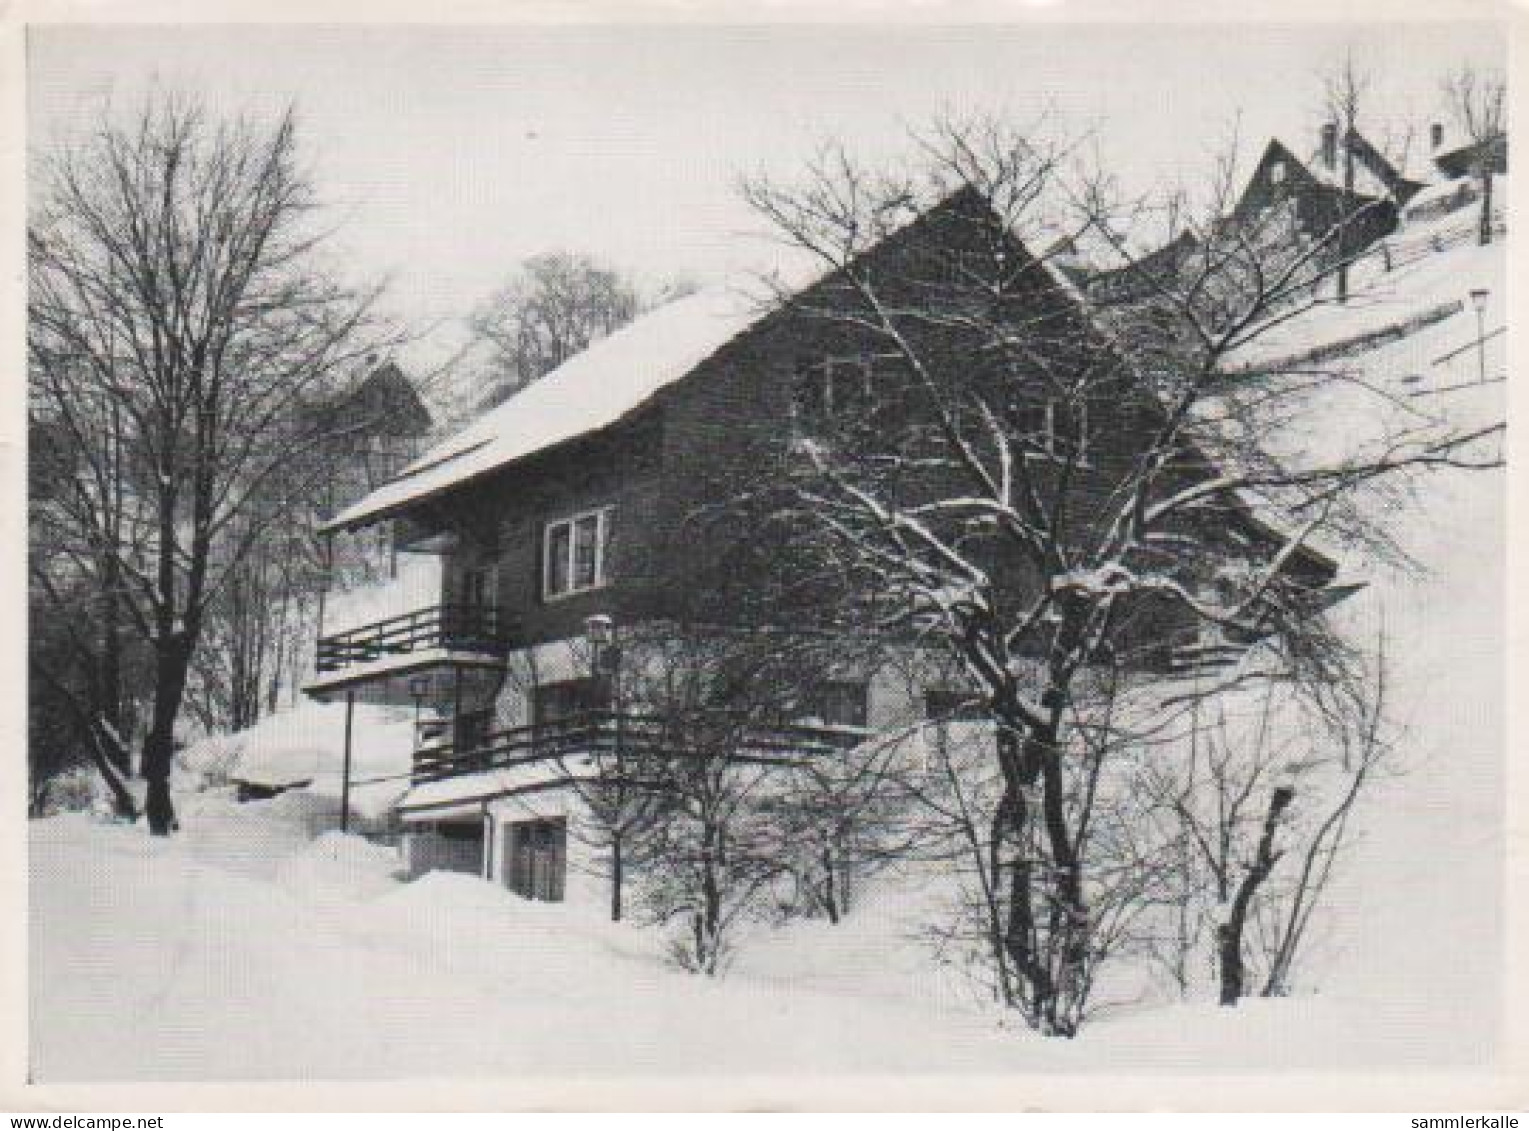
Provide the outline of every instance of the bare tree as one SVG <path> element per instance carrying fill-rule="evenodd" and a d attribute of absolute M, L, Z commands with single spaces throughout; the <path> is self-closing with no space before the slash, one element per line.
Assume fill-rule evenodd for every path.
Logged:
<path fill-rule="evenodd" d="M 662 752 L 655 745 L 651 718 L 634 725 L 631 709 L 643 710 L 641 695 L 650 682 L 639 670 L 647 664 L 650 648 L 645 645 L 645 634 L 624 630 L 618 638 L 613 625 L 611 641 L 588 645 L 587 657 L 575 658 L 592 672 L 593 699 L 567 721 L 576 727 L 587 727 L 593 719 L 599 740 L 581 747 L 575 757 L 557 756 L 547 764 L 558 780 L 580 802 L 585 818 L 575 823 L 572 832 L 605 861 L 610 888 L 609 906 L 612 922 L 625 918 L 629 878 L 647 866 L 652 852 L 649 834 L 663 818 L 670 801 L 664 789 L 665 777 L 655 764 Z M 561 720 L 538 721 L 539 739 L 555 747 L 561 736 Z M 534 686 L 537 674 L 532 660 L 528 682 Z"/>
<path fill-rule="evenodd" d="M 1156 814 L 1159 837 L 1155 850 L 1168 864 L 1181 896 L 1175 907 L 1187 920 L 1174 960 L 1183 966 L 1215 968 L 1220 1003 L 1231 1006 L 1254 991 L 1269 996 L 1286 992 L 1314 917 L 1352 832 L 1354 812 L 1376 784 L 1391 749 L 1383 736 L 1385 678 L 1383 645 L 1372 681 L 1356 670 L 1309 686 L 1285 677 L 1284 665 L 1254 653 L 1236 671 L 1187 690 L 1151 689 L 1139 704 L 1137 743 L 1152 754 L 1142 760 L 1130 786 Z"/>
<path fill-rule="evenodd" d="M 1342 186 L 1337 237 L 1338 264 L 1335 276 L 1338 301 L 1343 302 L 1349 298 L 1349 270 L 1350 234 L 1356 209 L 1355 183 L 1356 175 L 1356 149 L 1360 123 L 1372 81 L 1370 75 L 1355 62 L 1354 55 L 1350 52 L 1323 77 L 1323 105 L 1327 127 L 1336 131 L 1336 144 L 1341 165 Z"/>
<path fill-rule="evenodd" d="M 297 398 L 341 377 L 376 344 L 366 340 L 374 291 L 358 292 L 325 274 L 314 194 L 298 163 L 296 124 L 290 111 L 267 130 L 247 121 L 216 122 L 194 101 L 159 95 L 129 121 L 109 124 L 85 142 L 40 160 L 40 200 L 29 231 L 29 345 L 34 401 L 49 420 L 79 436 L 82 468 L 66 519 L 119 570 L 125 615 L 152 651 L 153 694 L 139 768 L 148 785 L 146 808 L 151 833 L 164 836 L 176 823 L 169 787 L 175 728 L 209 603 L 269 525 L 240 523 L 265 484 L 315 441 L 292 411 Z M 124 527 L 115 529 L 107 494 L 120 488 L 128 497 Z"/>
<path fill-rule="evenodd" d="M 1226 222 L 1228 200 L 1184 217 L 1178 252 L 1144 257 L 1105 182 L 1062 177 L 1062 151 L 993 122 L 940 123 L 916 139 L 925 158 L 921 174 L 874 175 L 837 150 L 814 162 L 798 186 L 754 180 L 746 198 L 784 241 L 825 269 L 821 283 L 778 299 L 821 330 L 827 351 L 861 358 L 856 371 L 807 371 L 794 462 L 763 512 L 816 529 L 852 581 L 834 614 L 879 631 L 910 633 L 949 652 L 979 689 L 993 722 L 1003 789 L 990 818 L 1003 932 L 993 940 L 1022 990 L 1009 999 L 1041 1031 L 1072 1035 L 1091 976 L 1089 878 L 1065 754 L 1080 683 L 1101 664 L 1166 662 L 1173 641 L 1277 637 L 1320 612 L 1331 567 L 1310 546 L 1317 535 L 1350 547 L 1380 547 L 1386 540 L 1356 501 L 1401 476 L 1437 466 L 1497 466 L 1500 422 L 1469 429 L 1395 422 L 1336 453 L 1278 446 L 1330 386 L 1363 397 L 1340 373 L 1273 371 L 1241 362 L 1260 338 L 1321 301 L 1339 230 L 1293 246 L 1273 221 Z M 1115 270 L 1083 295 L 1037 252 L 1049 204 L 1102 245 Z"/>
<path fill-rule="evenodd" d="M 1478 240 L 1483 245 L 1491 243 L 1493 223 L 1492 213 L 1495 163 L 1500 160 L 1506 145 L 1506 84 L 1502 77 L 1485 73 L 1469 65 L 1464 65 L 1444 81 L 1444 90 L 1452 113 L 1465 133 L 1472 151 L 1472 170 L 1481 185 L 1481 205 Z"/>
<path fill-rule="evenodd" d="M 662 799 L 647 830 L 639 879 L 648 912 L 660 922 L 681 924 L 671 941 L 673 958 L 685 969 L 714 976 L 723 972 L 739 926 L 766 911 L 765 896 L 790 875 L 793 859 L 790 776 L 815 758 L 832 758 L 834 750 L 790 729 L 812 677 L 803 676 L 820 643 L 791 633 L 745 634 L 712 626 L 670 624 L 656 625 L 643 642 L 628 652 L 632 704 L 627 765 L 632 784 Z"/>
<path fill-rule="evenodd" d="M 475 311 L 468 322 L 474 335 L 489 346 L 491 354 L 487 388 L 482 391 L 478 411 L 495 406 L 641 313 L 645 304 L 637 288 L 611 267 L 601 265 L 586 255 L 556 250 L 526 259 L 512 278 Z"/>
<path fill-rule="evenodd" d="M 897 743 L 871 740 L 834 755 L 805 759 L 790 772 L 780 810 L 792 850 L 793 867 L 808 898 L 808 909 L 826 916 L 830 923 L 838 924 L 853 905 L 856 889 L 883 868 L 909 854 L 915 840 L 903 826 L 908 802 L 906 783 L 907 766 L 900 764 Z"/>

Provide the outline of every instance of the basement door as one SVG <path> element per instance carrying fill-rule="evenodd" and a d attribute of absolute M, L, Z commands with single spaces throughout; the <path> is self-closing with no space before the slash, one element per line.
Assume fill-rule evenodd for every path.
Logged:
<path fill-rule="evenodd" d="M 515 823 L 510 826 L 508 872 L 509 888 L 525 898 L 546 901 L 563 901 L 566 875 L 566 819 L 559 818 Z"/>

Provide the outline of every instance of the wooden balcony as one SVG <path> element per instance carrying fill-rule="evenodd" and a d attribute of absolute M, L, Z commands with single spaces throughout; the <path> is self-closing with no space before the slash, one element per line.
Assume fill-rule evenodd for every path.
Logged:
<path fill-rule="evenodd" d="M 488 605 L 439 605 L 409 612 L 320 638 L 317 647 L 317 671 L 321 677 L 393 657 L 424 658 L 427 654 L 466 655 L 502 660 L 509 650 L 508 630 L 498 608 Z"/>
<path fill-rule="evenodd" d="M 858 745 L 870 734 L 863 728 L 792 725 L 760 726 L 682 720 L 638 712 L 597 710 L 579 713 L 554 722 L 505 729 L 488 734 L 470 749 L 457 750 L 447 743 L 420 750 L 415 756 L 413 779 L 416 785 L 477 773 L 559 763 L 565 759 L 620 755 L 640 764 L 645 760 L 707 756 L 708 751 L 726 749 L 729 760 L 762 765 L 788 765 Z M 712 731 L 718 738 L 710 743 L 698 732 Z"/>

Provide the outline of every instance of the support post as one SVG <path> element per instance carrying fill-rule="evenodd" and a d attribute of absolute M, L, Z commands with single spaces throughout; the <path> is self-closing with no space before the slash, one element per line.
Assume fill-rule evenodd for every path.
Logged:
<path fill-rule="evenodd" d="M 317 618 L 317 638 L 322 639 L 324 632 L 324 624 L 327 592 L 332 583 L 333 577 L 333 531 L 326 531 L 322 536 L 320 556 L 321 560 L 321 583 L 319 587 Z"/>
<path fill-rule="evenodd" d="M 462 666 L 454 666 L 454 681 L 452 719 L 452 737 L 451 744 L 453 757 L 459 759 L 463 753 L 461 729 L 462 721 Z"/>
<path fill-rule="evenodd" d="M 351 774 L 354 702 L 355 689 L 348 689 L 346 693 L 346 711 L 344 733 L 340 829 L 342 833 L 348 831 L 350 782 Z"/>

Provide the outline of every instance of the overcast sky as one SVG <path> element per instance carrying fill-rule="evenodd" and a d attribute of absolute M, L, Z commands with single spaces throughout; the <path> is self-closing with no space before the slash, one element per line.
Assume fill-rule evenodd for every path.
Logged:
<path fill-rule="evenodd" d="M 394 305 L 417 325 L 459 319 L 524 257 L 556 247 L 586 251 L 652 281 L 679 274 L 709 282 L 767 259 L 767 248 L 743 235 L 758 228 L 735 194 L 738 175 L 759 169 L 789 175 L 824 137 L 838 137 L 874 155 L 896 151 L 907 125 L 948 109 L 1029 115 L 1052 99 L 1072 132 L 1093 131 L 1101 160 L 1134 190 L 1202 171 L 1237 110 L 1249 157 L 1272 135 L 1309 151 L 1318 122 L 1319 72 L 1352 48 L 1375 77 L 1371 127 L 1394 138 L 1444 116 L 1439 79 L 1464 60 L 1501 68 L 1501 30 L 1488 25 L 1426 24 L 1373 27 L 1023 26 L 946 29 L 923 26 L 446 28 L 32 28 L 28 42 L 31 143 L 43 149 L 90 127 L 106 98 L 128 104 L 150 83 L 204 93 L 219 106 L 265 112 L 295 100 L 320 192 L 345 215 L 344 246 L 358 271 L 393 275 Z"/>

